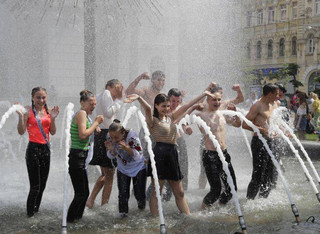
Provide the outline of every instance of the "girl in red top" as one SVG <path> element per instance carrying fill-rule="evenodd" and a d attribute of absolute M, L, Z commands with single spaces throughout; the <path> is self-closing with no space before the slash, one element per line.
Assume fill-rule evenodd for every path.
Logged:
<path fill-rule="evenodd" d="M 42 197 L 43 192 L 45 188 L 49 172 L 50 162 L 49 131 L 52 136 L 56 133 L 56 128 L 55 119 L 59 113 L 59 107 L 57 106 L 50 110 L 48 110 L 46 102 L 47 100 L 47 90 L 41 87 L 32 88 L 32 106 L 26 106 L 26 112 L 18 111 L 17 112 L 19 116 L 19 120 L 17 128 L 20 135 L 23 135 L 27 129 L 29 136 L 29 143 L 26 152 L 26 161 L 30 185 L 30 189 L 27 201 L 27 213 L 28 217 L 32 217 L 34 213 L 38 212 Z"/>

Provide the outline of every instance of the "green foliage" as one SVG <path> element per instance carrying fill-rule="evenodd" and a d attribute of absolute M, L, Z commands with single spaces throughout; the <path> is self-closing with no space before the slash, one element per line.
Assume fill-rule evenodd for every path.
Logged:
<path fill-rule="evenodd" d="M 299 87 L 304 85 L 299 81 L 296 78 L 299 69 L 299 65 L 298 65 L 294 63 L 289 63 L 291 64 L 285 64 L 284 63 L 283 68 L 279 69 L 276 73 L 270 75 L 269 78 L 270 79 L 276 79 L 280 81 L 286 85 L 286 83 L 291 82 L 295 89 Z"/>

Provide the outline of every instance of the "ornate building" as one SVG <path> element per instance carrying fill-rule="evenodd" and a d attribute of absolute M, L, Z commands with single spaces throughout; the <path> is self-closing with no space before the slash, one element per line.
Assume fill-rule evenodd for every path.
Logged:
<path fill-rule="evenodd" d="M 320 28 L 320 0 L 243 0 L 242 4 L 243 18 L 242 22 L 244 33 L 244 38 L 247 57 L 251 66 L 258 70 L 263 76 L 274 72 L 285 64 L 292 63 L 298 64 L 300 68 L 297 76 L 298 80 L 302 82 L 304 86 L 298 89 L 308 92 L 314 91 L 316 89 L 320 89 L 320 83 L 315 82 L 314 79 L 320 72 L 320 66 L 319 62 L 320 56 L 319 40 Z"/>

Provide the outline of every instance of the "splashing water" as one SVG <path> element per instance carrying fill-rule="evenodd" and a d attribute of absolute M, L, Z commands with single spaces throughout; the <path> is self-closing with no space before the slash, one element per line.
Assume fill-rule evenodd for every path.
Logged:
<path fill-rule="evenodd" d="M 242 213 L 240 206 L 239 201 L 238 195 L 235 189 L 234 183 L 229 170 L 227 162 L 226 162 L 222 151 L 220 145 L 216 139 L 216 138 L 212 133 L 210 128 L 205 121 L 198 116 L 193 115 L 191 116 L 187 115 L 179 122 L 178 127 L 178 129 L 182 129 L 182 125 L 187 123 L 190 124 L 195 123 L 201 126 L 208 135 L 214 146 L 222 163 L 223 167 L 223 169 L 227 175 L 227 180 L 230 187 L 233 196 L 232 197 L 234 201 L 238 214 L 239 218 L 239 222 L 242 229 L 245 233 L 246 227 L 246 226 Z"/>
<path fill-rule="evenodd" d="M 142 114 L 140 110 L 138 110 L 138 116 L 145 134 L 145 139 L 147 143 L 147 149 L 150 156 L 152 171 L 153 176 L 155 185 L 155 189 L 158 202 L 158 206 L 159 216 L 160 225 L 161 229 L 163 229 L 165 224 L 163 213 L 161 198 L 160 192 L 160 188 L 158 180 L 157 171 L 154 158 L 154 154 L 152 148 L 152 143 L 150 137 L 150 133 L 146 123 L 144 115 Z"/>
<path fill-rule="evenodd" d="M 291 205 L 292 210 L 296 218 L 296 222 L 300 222 L 299 214 L 297 209 L 295 203 L 294 203 L 286 181 L 284 177 L 280 168 L 280 165 L 273 154 L 266 140 L 262 135 L 257 127 L 250 121 L 246 118 L 244 117 L 242 113 L 228 110 L 224 110 L 222 111 L 218 111 L 221 113 L 230 116 L 235 116 L 239 117 L 243 122 L 244 120 L 246 124 L 253 129 L 253 130 L 257 135 L 263 144 L 268 153 L 271 158 L 273 163 L 277 170 L 282 182 L 286 192 Z"/>
<path fill-rule="evenodd" d="M 26 112 L 26 110 L 22 105 L 18 104 L 14 104 L 12 107 L 11 106 L 7 112 L 5 112 L 5 113 L 2 117 L 0 123 L 0 129 L 2 128 L 6 121 L 12 113 L 13 113 L 20 110 L 24 113 Z"/>
<path fill-rule="evenodd" d="M 320 185 L 320 179 L 319 175 L 306 151 L 300 141 L 296 136 L 293 131 L 288 125 L 285 121 L 282 120 L 282 118 L 277 118 L 275 117 L 280 115 L 280 114 L 281 113 L 277 112 L 271 117 L 273 118 L 273 121 L 275 121 L 279 124 L 283 126 L 292 136 L 294 140 L 297 144 L 301 150 L 303 154 L 306 158 L 317 180 Z M 278 108 L 277 111 L 282 111 L 284 109 L 282 108 Z M 279 114 L 275 114 L 277 113 Z"/>
<path fill-rule="evenodd" d="M 61 123 L 61 129 L 65 129 L 66 119 L 67 112 L 68 110 L 68 106 L 66 106 L 63 113 L 63 117 Z M 61 131 L 60 140 L 60 150 L 62 149 L 64 136 L 64 131 Z"/>
<path fill-rule="evenodd" d="M 70 147 L 70 143 L 71 137 L 70 132 L 72 117 L 74 113 L 73 108 L 74 108 L 74 104 L 69 102 L 66 108 L 66 114 L 67 118 L 66 119 L 66 127 L 65 132 L 66 136 L 65 143 L 65 165 L 64 184 L 64 197 L 63 208 L 62 229 L 61 233 L 66 233 L 67 222 L 67 211 L 68 207 L 67 205 L 68 187 L 68 158 Z"/>
<path fill-rule="evenodd" d="M 127 110 L 126 117 L 125 115 L 123 122 L 122 120 L 122 125 L 125 127 L 127 124 L 132 115 L 136 113 L 138 109 L 136 106 L 132 106 Z"/>

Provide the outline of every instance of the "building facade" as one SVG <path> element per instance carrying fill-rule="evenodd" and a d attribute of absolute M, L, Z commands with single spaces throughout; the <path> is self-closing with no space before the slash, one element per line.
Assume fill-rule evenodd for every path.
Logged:
<path fill-rule="evenodd" d="M 285 64 L 294 63 L 299 65 L 299 70 L 296 78 L 304 85 L 298 89 L 309 93 L 320 88 L 320 83 L 315 82 L 314 78 L 320 74 L 320 66 L 319 62 L 320 56 L 319 40 L 320 28 L 320 0 L 243 0 L 242 7 L 243 18 L 242 22 L 244 33 L 244 40 L 246 51 L 246 56 L 251 66 L 265 76 L 274 72 Z M 294 90 L 289 88 L 291 92 Z"/>

